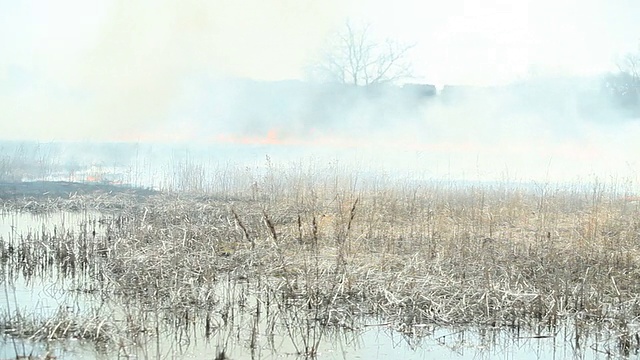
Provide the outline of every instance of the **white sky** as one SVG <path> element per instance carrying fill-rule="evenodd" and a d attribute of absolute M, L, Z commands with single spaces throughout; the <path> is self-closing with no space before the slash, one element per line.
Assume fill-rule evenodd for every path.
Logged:
<path fill-rule="evenodd" d="M 7 77 L 7 66 L 18 66 L 33 74 L 72 84 L 86 79 L 107 61 L 112 65 L 105 73 L 135 71 L 137 66 L 151 66 L 147 71 L 182 71 L 186 69 L 267 79 L 295 78 L 300 76 L 302 67 L 312 59 L 330 33 L 339 28 L 347 17 L 368 21 L 381 34 L 416 44 L 412 58 L 417 76 L 425 82 L 440 83 L 496 83 L 523 76 L 533 67 L 583 73 L 612 69 L 616 56 L 634 47 L 640 36 L 640 2 L 629 0 L 459 0 L 431 2 L 408 0 L 383 1 L 365 0 L 289 0 L 135 1 L 100 0 L 96 1 L 64 0 L 53 2 L 46 0 L 16 1 L 0 0 L 0 76 Z"/>

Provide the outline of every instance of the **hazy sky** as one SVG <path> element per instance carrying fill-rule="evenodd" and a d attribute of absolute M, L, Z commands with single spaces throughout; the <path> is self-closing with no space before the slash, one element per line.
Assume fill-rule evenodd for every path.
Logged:
<path fill-rule="evenodd" d="M 606 70 L 612 67 L 616 56 L 634 48 L 640 37 L 640 2 L 629 0 L 457 0 L 431 2 L 408 0 L 385 1 L 365 0 L 245 0 L 175 1 L 62 0 L 54 2 L 46 0 L 16 1 L 0 0 L 0 79 L 6 80 L 14 68 L 19 68 L 32 76 L 70 86 L 104 80 L 108 77 L 153 76 L 166 71 L 199 71 L 230 74 L 262 79 L 295 78 L 301 76 L 301 68 L 312 59 L 330 33 L 338 29 L 347 17 L 368 21 L 381 34 L 417 44 L 412 56 L 417 76 L 427 82 L 448 83 L 490 83 L 524 75 L 533 66 L 581 73 Z M 142 67 L 147 75 L 138 74 Z"/>
<path fill-rule="evenodd" d="M 418 10 L 419 1 L 397 0 L 390 7 L 372 2 L 372 8 L 366 11 L 375 23 L 379 23 L 387 30 L 418 44 L 415 54 L 416 70 L 428 81 L 439 83 L 488 83 L 509 81 L 515 77 L 525 76 L 533 68 L 549 71 L 581 74 L 607 71 L 613 67 L 617 56 L 635 48 L 640 40 L 640 26 L 637 21 L 640 14 L 640 2 L 629 0 L 463 0 L 443 1 L 424 10 Z"/>

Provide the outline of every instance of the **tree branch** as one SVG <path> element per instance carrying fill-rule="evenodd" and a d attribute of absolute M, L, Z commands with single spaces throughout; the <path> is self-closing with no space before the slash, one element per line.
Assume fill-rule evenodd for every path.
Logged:
<path fill-rule="evenodd" d="M 383 42 L 374 41 L 368 24 L 357 28 L 347 21 L 344 31 L 337 36 L 338 43 L 330 51 L 330 55 L 325 57 L 326 64 L 320 67 L 330 74 L 325 74 L 325 78 L 339 79 L 342 83 L 358 86 L 362 85 L 366 86 L 381 83 L 397 81 L 411 76 L 410 66 L 407 61 L 408 53 L 415 45 L 404 45 L 389 39 Z"/>

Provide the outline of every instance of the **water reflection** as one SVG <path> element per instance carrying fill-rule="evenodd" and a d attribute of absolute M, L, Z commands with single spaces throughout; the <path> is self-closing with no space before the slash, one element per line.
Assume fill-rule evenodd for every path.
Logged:
<path fill-rule="evenodd" d="M 99 232 L 100 228 L 96 226 L 96 222 L 108 216 L 96 211 L 81 211 L 77 212 L 65 211 L 60 211 L 43 214 L 34 214 L 27 212 L 22 212 L 18 213 L 14 212 L 0 212 L 0 237 L 6 241 L 30 234 L 52 233 L 55 229 L 57 233 L 63 234 L 67 231 L 74 231 L 78 232 L 87 230 L 87 225 L 89 225 L 91 231 L 95 230 Z"/>
<path fill-rule="evenodd" d="M 636 355 L 619 348 L 620 340 L 600 329 L 579 329 L 568 322 L 563 327 L 541 328 L 536 331 L 470 326 L 461 328 L 421 324 L 410 326 L 388 323 L 365 317 L 354 318 L 352 323 L 339 327 L 327 326 L 294 306 L 285 306 L 275 291 L 263 290 L 270 285 L 228 279 L 215 283 L 209 291 L 215 293 L 215 306 L 208 309 L 165 308 L 150 299 L 120 297 L 108 288 L 108 279 L 99 276 L 103 269 L 96 268 L 71 274 L 55 265 L 37 273 L 18 271 L 19 266 L 7 255 L 2 261 L 2 290 L 0 297 L 3 336 L 0 340 L 0 358 L 14 358 L 31 354 L 44 359 L 49 353 L 59 359 L 172 358 L 219 358 L 222 352 L 230 359 L 314 358 L 319 359 L 529 359 L 599 359 Z M 110 216 L 91 212 L 72 213 L 61 212 L 46 216 L 25 214 L 5 214 L 0 217 L 0 235 L 5 242 L 39 241 L 55 233 L 89 237 L 89 241 L 99 241 L 108 235 Z"/>

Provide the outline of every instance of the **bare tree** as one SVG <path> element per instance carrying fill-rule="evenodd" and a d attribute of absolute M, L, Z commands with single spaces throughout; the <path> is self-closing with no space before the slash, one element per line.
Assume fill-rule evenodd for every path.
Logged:
<path fill-rule="evenodd" d="M 406 45 L 390 39 L 378 42 L 372 36 L 370 25 L 357 27 L 347 22 L 343 31 L 337 35 L 336 41 L 325 53 L 321 61 L 312 67 L 313 77 L 326 82 L 336 82 L 361 86 L 394 82 L 411 77 L 411 65 L 407 58 L 409 52 L 415 45 Z"/>
<path fill-rule="evenodd" d="M 635 80 L 640 82 L 640 48 L 635 52 L 626 54 L 618 63 L 618 69 L 621 73 L 625 73 Z"/>
<path fill-rule="evenodd" d="M 605 79 L 605 84 L 612 96 L 622 105 L 629 107 L 636 107 L 640 105 L 640 50 L 627 54 L 619 60 L 617 65 L 618 69 L 618 74 L 609 74 Z"/>

